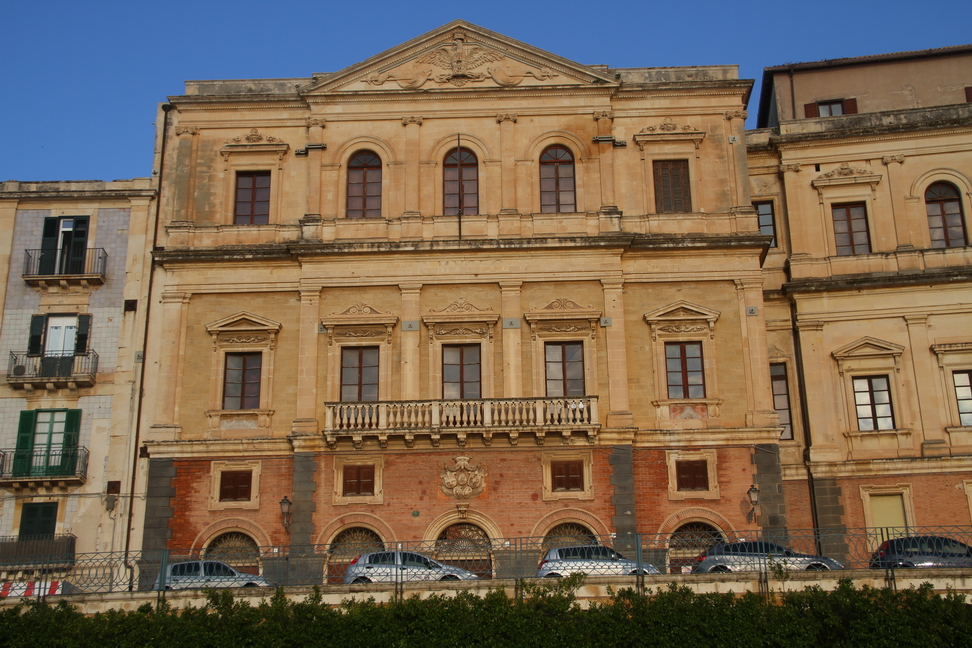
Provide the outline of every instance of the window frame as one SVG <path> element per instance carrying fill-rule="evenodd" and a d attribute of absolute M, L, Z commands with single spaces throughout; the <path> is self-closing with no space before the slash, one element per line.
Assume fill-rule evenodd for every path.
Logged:
<path fill-rule="evenodd" d="M 383 193 L 384 189 L 385 163 L 379 154 L 370 149 L 360 149 L 351 154 L 346 162 L 345 185 L 345 207 L 344 218 L 349 219 L 358 219 L 362 220 L 375 219 L 382 219 L 384 212 L 384 206 Z M 351 200 L 360 196 L 352 196 L 352 185 L 362 184 L 362 204 L 360 208 L 352 208 Z M 367 200 L 369 195 L 373 197 L 376 194 L 369 194 L 369 185 L 377 187 L 377 196 L 378 204 L 377 209 L 369 208 Z M 352 182 L 352 170 L 362 170 L 362 182 Z M 369 155 L 377 160 L 377 164 L 364 164 L 364 158 Z M 369 180 L 369 170 L 372 176 L 377 170 L 378 180 Z M 362 162 L 358 163 L 359 158 Z"/>
<path fill-rule="evenodd" d="M 550 463 L 551 477 L 551 486 L 553 492 L 559 492 L 584 491 L 584 462 L 581 460 L 557 460 Z"/>
<path fill-rule="evenodd" d="M 804 105 L 805 118 L 819 118 L 839 116 L 854 114 L 858 112 L 856 98 L 842 98 L 840 99 L 834 99 L 824 100 L 808 103 Z M 840 114 L 833 114 L 833 106 L 839 106 L 840 110 Z M 823 107 L 827 107 L 826 112 Z M 822 114 L 825 112 L 829 114 Z"/>
<path fill-rule="evenodd" d="M 272 172 L 268 170 L 237 170 L 235 174 L 233 209 L 233 225 L 267 225 L 270 221 L 270 210 L 273 197 L 272 188 Z M 260 178 L 266 178 L 266 200 L 257 200 L 258 190 L 265 188 L 257 186 Z M 240 201 L 240 191 L 245 189 L 251 191 L 250 201 Z M 251 178 L 252 182 L 250 187 L 240 187 L 240 178 Z M 266 203 L 266 214 L 256 214 L 256 205 Z M 249 204 L 249 213 L 239 214 L 240 205 Z M 249 222 L 241 222 L 241 217 L 245 217 Z M 259 217 L 260 222 L 256 222 Z"/>
<path fill-rule="evenodd" d="M 359 505 L 383 505 L 383 468 L 384 456 L 367 454 L 355 455 L 335 455 L 333 461 L 332 504 L 338 506 Z M 345 494 L 344 489 L 345 484 L 344 477 L 344 472 L 347 467 L 355 467 L 358 466 L 371 466 L 373 470 L 373 494 Z"/>
<path fill-rule="evenodd" d="M 375 468 L 374 464 L 370 464 L 354 463 L 355 464 L 344 464 L 342 471 L 342 484 L 341 491 L 343 497 L 373 497 L 375 494 Z M 363 491 L 362 484 L 369 483 L 371 487 Z M 349 479 L 349 472 L 354 473 L 354 479 Z M 349 484 L 355 488 L 349 491 Z M 362 473 L 366 474 L 367 478 Z"/>
<path fill-rule="evenodd" d="M 959 427 L 972 427 L 972 370 L 967 369 L 963 370 L 953 370 L 951 373 L 951 383 L 957 409 Z M 956 380 L 956 375 L 964 375 L 965 384 L 960 385 Z M 963 412 L 963 403 L 965 403 L 969 411 Z"/>
<path fill-rule="evenodd" d="M 572 149 L 566 145 L 558 143 L 547 146 L 542 150 L 538 158 L 538 177 L 539 181 L 538 190 L 540 213 L 578 213 L 577 192 L 577 157 Z M 552 179 L 544 177 L 544 168 L 553 168 L 554 192 L 544 191 L 543 185 L 545 179 Z M 572 188 L 568 190 L 561 190 L 561 179 L 569 177 L 561 173 L 562 166 L 571 170 L 569 176 L 572 180 Z M 573 203 L 571 204 L 561 200 L 562 195 L 570 192 Z M 555 195 L 555 200 L 551 202 L 544 202 L 544 194 L 551 194 Z M 553 151 L 560 151 L 566 153 L 567 157 L 553 158 Z M 568 211 L 562 209 L 568 205 L 574 209 Z M 549 155 L 549 159 L 544 158 Z"/>
<path fill-rule="evenodd" d="M 261 399 L 260 389 L 263 381 L 263 351 L 238 351 L 224 353 L 224 367 L 222 393 L 222 409 L 228 411 L 244 411 L 260 409 Z M 227 394 L 230 384 L 240 384 L 240 392 L 239 396 L 232 396 Z M 230 383 L 230 371 L 239 371 L 241 380 L 237 383 Z M 230 360 L 236 358 L 242 359 L 242 365 L 239 369 L 230 367 Z M 256 385 L 256 394 L 247 394 L 247 386 Z M 258 370 L 256 380 L 252 380 L 249 372 Z M 238 399 L 234 408 L 228 399 Z M 253 361 L 257 361 L 257 366 L 252 366 Z"/>
<path fill-rule="evenodd" d="M 481 342 L 463 342 L 453 343 L 442 343 L 440 355 L 442 374 L 441 389 L 440 393 L 443 400 L 483 400 L 483 346 Z M 446 367 L 454 364 L 459 367 L 459 379 L 455 381 L 446 381 Z M 457 349 L 459 353 L 459 363 L 446 363 L 447 351 L 451 349 Z M 476 363 L 468 363 L 464 362 L 465 351 L 475 348 L 478 356 Z M 456 397 L 448 396 L 446 392 L 447 385 L 459 385 L 460 396 Z M 467 367 L 477 366 L 477 370 L 475 380 L 466 380 L 465 373 Z M 477 396 L 467 396 L 466 389 L 467 382 L 470 385 L 477 385 Z"/>
<path fill-rule="evenodd" d="M 556 450 L 541 453 L 542 489 L 542 500 L 546 502 L 566 500 L 576 500 L 585 501 L 594 499 L 593 471 L 592 466 L 593 456 L 590 450 Z M 553 468 L 555 464 L 580 464 L 581 472 L 581 489 L 555 490 Z"/>
<path fill-rule="evenodd" d="M 786 405 L 785 410 L 787 419 L 784 423 L 782 414 L 780 417 L 781 424 L 784 428 L 780 436 L 780 441 L 793 441 L 795 438 L 793 427 L 793 404 L 790 398 L 790 384 L 788 363 L 784 362 L 770 362 L 770 375 L 771 391 L 774 403 L 774 408 L 779 415 L 781 409 L 778 405 L 778 397 L 785 397 Z M 782 383 L 785 391 L 777 393 L 777 383 Z M 775 375 L 773 373 L 774 367 L 781 368 L 782 373 Z"/>
<path fill-rule="evenodd" d="M 249 501 L 252 499 L 252 471 L 246 470 L 235 470 L 229 471 L 225 470 L 220 473 L 219 490 L 219 501 L 224 502 Z"/>
<path fill-rule="evenodd" d="M 219 460 L 210 462 L 210 489 L 208 509 L 212 511 L 235 509 L 255 510 L 260 508 L 261 497 L 260 493 L 263 461 L 256 460 Z M 233 473 L 248 472 L 250 476 L 250 496 L 248 500 L 222 500 L 222 473 Z"/>
<path fill-rule="evenodd" d="M 467 147 L 459 146 L 448 150 L 443 158 L 442 187 L 442 198 L 443 214 L 447 216 L 468 215 L 476 215 L 480 214 L 479 160 L 475 152 Z M 459 176 L 453 180 L 446 178 L 450 169 L 455 170 L 458 164 Z M 464 203 L 467 196 L 475 196 L 475 207 L 470 207 Z M 451 196 L 456 198 L 457 206 L 453 207 L 446 206 Z M 466 169 L 472 169 L 474 177 L 468 179 L 464 178 Z M 448 191 L 450 181 L 456 183 L 457 191 L 453 192 Z M 473 191 L 466 191 L 466 182 L 474 183 Z M 450 164 L 450 158 L 456 157 L 456 161 Z"/>
<path fill-rule="evenodd" d="M 863 201 L 842 203 L 831 203 L 831 220 L 834 239 L 836 256 L 854 256 L 874 253 L 871 242 L 870 229 L 870 217 L 867 207 L 867 203 Z M 863 222 L 864 226 L 863 232 L 866 238 L 866 244 L 855 243 L 853 235 L 862 232 L 853 230 L 853 221 Z M 858 207 L 864 210 L 863 218 L 853 218 L 850 210 Z M 847 223 L 848 232 L 837 232 L 837 222 Z M 839 236 L 848 236 L 849 244 L 841 244 Z M 839 222 L 837 218 L 837 210 L 843 210 L 845 215 Z M 857 249 L 865 244 L 867 249 Z M 850 250 L 842 252 L 842 248 Z"/>
<path fill-rule="evenodd" d="M 441 310 L 433 310 L 421 318 L 428 331 L 428 393 L 443 395 L 443 346 L 469 344 L 481 344 L 480 357 L 480 399 L 492 398 L 494 393 L 494 330 L 500 318 L 499 314 L 489 309 L 482 309 L 461 297 Z"/>
<path fill-rule="evenodd" d="M 945 249 L 969 246 L 968 232 L 961 193 L 953 183 L 944 181 L 937 181 L 928 185 L 923 192 L 923 199 L 928 227 L 930 246 L 934 249 Z M 957 237 L 954 243 L 948 233 L 956 227 L 949 226 L 946 219 L 949 214 L 945 213 L 945 204 L 953 202 L 958 206 L 958 216 L 960 232 L 952 232 Z M 936 198 L 929 200 L 928 194 L 937 187 L 946 187 L 954 193 L 954 198 Z M 938 214 L 928 214 L 930 205 L 938 205 Z M 931 232 L 937 229 L 942 229 L 942 238 L 936 239 Z M 933 227 L 931 221 L 933 217 L 940 220 L 940 226 Z M 936 245 L 936 240 L 943 241 L 943 245 Z"/>
<path fill-rule="evenodd" d="M 770 235 L 773 237 L 769 247 L 774 248 L 779 247 L 779 239 L 776 222 L 775 207 L 775 203 L 771 200 L 762 200 L 751 203 L 756 210 L 757 222 L 761 235 Z M 759 208 L 768 206 L 769 210 L 768 214 L 764 214 Z M 764 216 L 768 218 L 769 224 L 763 224 Z M 768 228 L 768 233 L 765 229 Z"/>
<path fill-rule="evenodd" d="M 720 487 L 718 481 L 718 467 L 717 463 L 718 453 L 716 449 L 686 450 L 666 450 L 666 464 L 668 475 L 668 497 L 670 501 L 678 501 L 692 499 L 717 500 L 721 498 Z M 705 462 L 706 477 L 707 481 L 705 489 L 679 489 L 679 464 L 695 462 Z"/>
<path fill-rule="evenodd" d="M 896 484 L 873 485 L 859 485 L 859 490 L 861 498 L 864 517 L 864 524 L 866 529 L 875 529 L 871 502 L 871 496 L 892 495 L 898 495 L 902 496 L 906 528 L 913 528 L 915 524 L 915 513 L 913 503 L 913 494 L 912 483 L 894 483 Z M 868 534 L 872 536 L 872 552 L 883 539 L 877 534 Z"/>
<path fill-rule="evenodd" d="M 379 402 L 381 398 L 381 345 L 341 345 L 340 350 L 341 365 L 340 370 L 340 402 Z M 368 367 L 375 367 L 375 382 L 363 382 L 365 371 Z M 375 398 L 363 398 L 365 386 L 374 385 Z M 351 353 L 358 354 L 358 364 L 350 367 L 346 362 L 347 356 Z M 351 369 L 356 369 L 357 379 L 355 383 L 346 382 L 346 375 Z M 375 355 L 374 364 L 365 364 L 364 353 L 372 350 Z M 346 398 L 346 387 L 357 387 L 355 398 Z"/>
<path fill-rule="evenodd" d="M 584 398 L 587 394 L 584 340 L 544 340 L 543 344 L 544 358 L 544 374 L 545 386 L 544 393 L 547 398 Z M 558 347 L 562 349 L 560 361 L 552 361 L 561 366 L 561 381 L 562 394 L 550 394 L 551 380 L 558 380 L 550 378 L 551 360 L 548 359 L 548 350 L 552 347 Z M 579 363 L 581 370 L 581 393 L 569 393 L 569 387 L 568 368 L 571 363 Z M 580 359 L 576 361 L 568 360 L 566 356 L 566 347 L 568 346 L 579 345 L 580 349 Z"/>
<path fill-rule="evenodd" d="M 691 161 L 687 158 L 661 158 L 652 160 L 652 183 L 656 214 L 693 213 L 693 207 Z M 681 187 L 675 188 L 673 181 L 675 176 L 670 173 L 677 167 L 684 173 Z M 667 181 L 664 175 L 665 167 L 669 173 Z M 681 197 L 676 199 L 676 188 Z"/>
<path fill-rule="evenodd" d="M 690 400 L 705 399 L 707 395 L 705 380 L 705 359 L 702 341 L 667 341 L 664 343 L 666 372 L 666 390 L 669 400 Z M 687 353 L 689 345 L 698 348 L 698 356 L 700 368 L 696 370 L 690 370 L 688 366 L 690 360 L 696 357 Z M 693 385 L 690 381 L 691 374 L 698 374 L 701 378 L 701 394 L 692 395 L 689 391 Z M 672 384 L 672 373 L 677 373 L 681 379 L 680 384 Z M 679 360 L 679 368 L 677 372 L 671 370 L 672 360 Z M 677 357 L 669 354 L 669 350 L 679 348 L 679 353 Z M 681 389 L 681 396 L 672 395 L 673 389 Z"/>
<path fill-rule="evenodd" d="M 80 442 L 82 410 L 63 408 L 41 408 L 32 410 L 24 410 L 20 412 L 16 444 L 13 459 L 12 476 L 28 479 L 58 477 L 74 477 L 77 466 L 78 453 L 64 454 L 68 450 L 76 450 L 81 447 Z M 35 454 L 37 447 L 39 414 L 55 414 L 64 412 L 63 428 L 57 433 L 61 436 L 61 441 L 55 446 L 50 438 L 55 434 L 52 426 L 47 432 L 46 451 L 43 455 L 45 459 L 44 465 L 39 467 L 37 461 L 39 455 Z M 60 453 L 60 459 L 55 467 L 51 463 L 51 456 Z M 51 426 L 57 422 L 52 420 Z"/>
<path fill-rule="evenodd" d="M 21 540 L 51 538 L 57 535 L 57 528 L 60 521 L 61 509 L 58 502 L 24 502 L 20 507 L 18 525 L 17 523 L 18 533 L 17 537 Z M 51 529 L 50 533 L 26 533 L 25 525 L 28 507 L 39 512 L 43 510 L 53 511 L 53 515 L 46 516 L 51 519 L 49 523 Z M 29 524 L 37 524 L 32 519 Z"/>
<path fill-rule="evenodd" d="M 888 432 L 898 429 L 894 412 L 894 399 L 892 395 L 892 382 L 890 374 L 877 374 L 875 375 L 856 375 L 851 377 L 851 382 L 854 398 L 853 403 L 855 410 L 855 418 L 857 422 L 857 431 L 862 432 Z M 880 416 L 877 412 L 878 407 L 886 404 L 891 413 L 886 416 Z M 884 380 L 886 388 L 882 390 L 876 390 L 873 381 Z M 884 391 L 887 396 L 887 402 L 875 401 L 876 395 Z M 890 419 L 891 427 L 882 427 L 878 421 Z M 865 406 L 871 413 L 866 416 L 862 416 L 862 410 Z M 862 403 L 860 395 L 867 395 L 868 403 Z M 870 421 L 872 427 L 862 426 L 862 421 Z M 864 385 L 866 381 L 866 389 L 859 389 L 859 384 Z"/>

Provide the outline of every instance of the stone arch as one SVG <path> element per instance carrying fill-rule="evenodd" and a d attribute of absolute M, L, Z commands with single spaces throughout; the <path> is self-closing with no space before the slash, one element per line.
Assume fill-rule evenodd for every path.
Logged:
<path fill-rule="evenodd" d="M 364 526 L 347 526 L 334 536 L 328 546 L 326 554 L 327 558 L 327 583 L 342 583 L 350 563 L 362 554 L 383 550 L 386 546 L 380 535 L 372 529 Z"/>
<path fill-rule="evenodd" d="M 489 517 L 479 512 L 472 510 L 466 510 L 464 516 L 457 510 L 452 510 L 442 514 L 432 521 L 426 529 L 423 539 L 424 543 L 433 543 L 438 540 L 443 531 L 454 524 L 465 523 L 473 524 L 483 529 L 491 540 L 502 538 L 502 533 L 498 525 Z"/>
<path fill-rule="evenodd" d="M 436 163 L 437 167 L 441 167 L 445 155 L 456 146 L 457 136 L 461 139 L 461 146 L 469 149 L 475 153 L 481 166 L 486 159 L 492 159 L 492 154 L 486 142 L 477 136 L 466 133 L 454 133 L 446 137 L 440 139 L 429 147 L 429 153 L 427 159 Z"/>
<path fill-rule="evenodd" d="M 383 165 L 387 166 L 397 161 L 393 147 L 384 139 L 372 136 L 364 135 L 351 138 L 336 146 L 334 152 L 332 160 L 345 168 L 351 156 L 362 150 L 372 150 L 381 157 Z"/>
<path fill-rule="evenodd" d="M 965 174 L 957 170 L 948 168 L 935 168 L 919 175 L 913 182 L 910 189 L 910 198 L 924 199 L 925 191 L 930 185 L 936 182 L 948 182 L 956 186 L 960 194 L 964 194 L 963 207 L 968 207 L 969 197 L 972 192 L 972 180 Z"/>
<path fill-rule="evenodd" d="M 696 521 L 689 521 L 681 524 L 674 530 L 668 540 L 669 550 L 668 561 L 670 573 L 678 573 L 684 571 L 690 571 L 698 556 L 709 547 L 726 540 L 724 532 L 708 522 Z"/>
<path fill-rule="evenodd" d="M 463 520 L 445 527 L 435 540 L 433 557 L 440 562 L 458 567 L 477 574 L 481 578 L 493 578 L 493 561 L 492 540 L 488 533 L 480 526 L 467 520 Z"/>
<path fill-rule="evenodd" d="M 535 161 L 539 160 L 539 156 L 546 147 L 557 144 L 565 146 L 571 150 L 575 157 L 575 163 L 580 163 L 581 158 L 589 157 L 591 154 L 586 142 L 575 134 L 568 131 L 558 130 L 552 130 L 541 134 L 526 144 L 521 155 L 521 159 L 527 159 Z"/>
<path fill-rule="evenodd" d="M 226 563 L 238 571 L 253 574 L 261 574 L 261 562 L 260 549 L 254 539 L 250 534 L 240 531 L 224 531 L 210 539 L 202 552 L 202 557 L 208 560 L 216 560 Z"/>
<path fill-rule="evenodd" d="M 555 527 L 560 524 L 573 523 L 580 524 L 590 529 L 595 536 L 607 536 L 610 532 L 609 528 L 597 516 L 583 509 L 565 508 L 549 513 L 538 520 L 531 531 L 531 536 L 545 537 Z"/>
<path fill-rule="evenodd" d="M 354 527 L 361 527 L 375 532 L 385 543 L 394 542 L 396 537 L 391 527 L 379 517 L 365 513 L 350 513 L 334 519 L 321 530 L 316 539 L 316 544 L 322 545 L 332 543 L 342 531 Z"/>
<path fill-rule="evenodd" d="M 668 517 L 658 528 L 658 534 L 668 536 L 677 528 L 688 522 L 701 522 L 709 524 L 715 527 L 726 537 L 731 537 L 736 535 L 735 529 L 729 520 L 714 510 L 700 507 L 683 509 Z"/>
<path fill-rule="evenodd" d="M 271 546 L 270 536 L 262 527 L 252 521 L 240 518 L 225 518 L 213 522 L 198 533 L 191 545 L 192 550 L 198 551 L 206 547 L 218 536 L 225 533 L 234 532 L 242 533 L 251 537 L 258 547 Z"/>

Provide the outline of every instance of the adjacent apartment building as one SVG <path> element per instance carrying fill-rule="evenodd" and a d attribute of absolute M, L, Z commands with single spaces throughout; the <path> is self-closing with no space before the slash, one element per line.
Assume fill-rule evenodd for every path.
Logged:
<path fill-rule="evenodd" d="M 771 67 L 765 69 L 756 130 L 748 133 L 750 185 L 762 230 L 775 236 L 763 267 L 769 361 L 778 409 L 786 408 L 781 453 L 789 524 L 826 529 L 969 525 L 972 500 L 972 254 L 968 219 L 972 202 L 972 45 Z"/>
<path fill-rule="evenodd" d="M 123 550 L 132 509 L 132 478 L 135 458 L 134 431 L 145 324 L 145 290 L 151 265 L 150 228 L 156 187 L 149 178 L 108 182 L 0 182 L 0 303 L 3 307 L 0 346 L 5 376 L 0 391 L 0 558 L 5 580 L 31 580 L 38 561 L 67 560 L 76 552 Z"/>

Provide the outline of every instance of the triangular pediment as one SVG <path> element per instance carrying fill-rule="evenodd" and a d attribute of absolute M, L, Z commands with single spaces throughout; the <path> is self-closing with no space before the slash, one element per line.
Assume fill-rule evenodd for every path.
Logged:
<path fill-rule="evenodd" d="M 713 323 L 720 317 L 720 312 L 684 300 L 680 300 L 644 314 L 645 321 L 649 323 L 664 321 L 697 321 L 702 320 Z"/>
<path fill-rule="evenodd" d="M 234 314 L 210 323 L 206 325 L 207 331 L 213 334 L 224 332 L 259 331 L 276 332 L 281 328 L 281 323 L 245 311 L 241 311 Z"/>
<path fill-rule="evenodd" d="M 459 90 L 520 87 L 614 85 L 619 83 L 603 71 L 582 65 L 462 20 L 457 20 L 338 72 L 318 77 L 311 83 L 298 89 L 305 96 L 338 92 Z"/>
<path fill-rule="evenodd" d="M 850 358 L 872 357 L 879 356 L 900 356 L 904 349 L 904 346 L 885 341 L 875 338 L 867 336 L 843 346 L 832 352 L 833 357 L 838 360 Z"/>

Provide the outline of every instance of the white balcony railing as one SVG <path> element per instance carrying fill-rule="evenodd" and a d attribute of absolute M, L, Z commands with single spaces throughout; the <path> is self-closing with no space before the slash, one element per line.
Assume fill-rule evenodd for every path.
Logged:
<path fill-rule="evenodd" d="M 570 398 L 515 398 L 501 399 L 353 402 L 325 403 L 326 413 L 324 432 L 328 435 L 347 433 L 426 431 L 513 429 L 531 428 L 535 429 L 580 427 L 589 428 L 599 426 L 596 395 Z"/>

